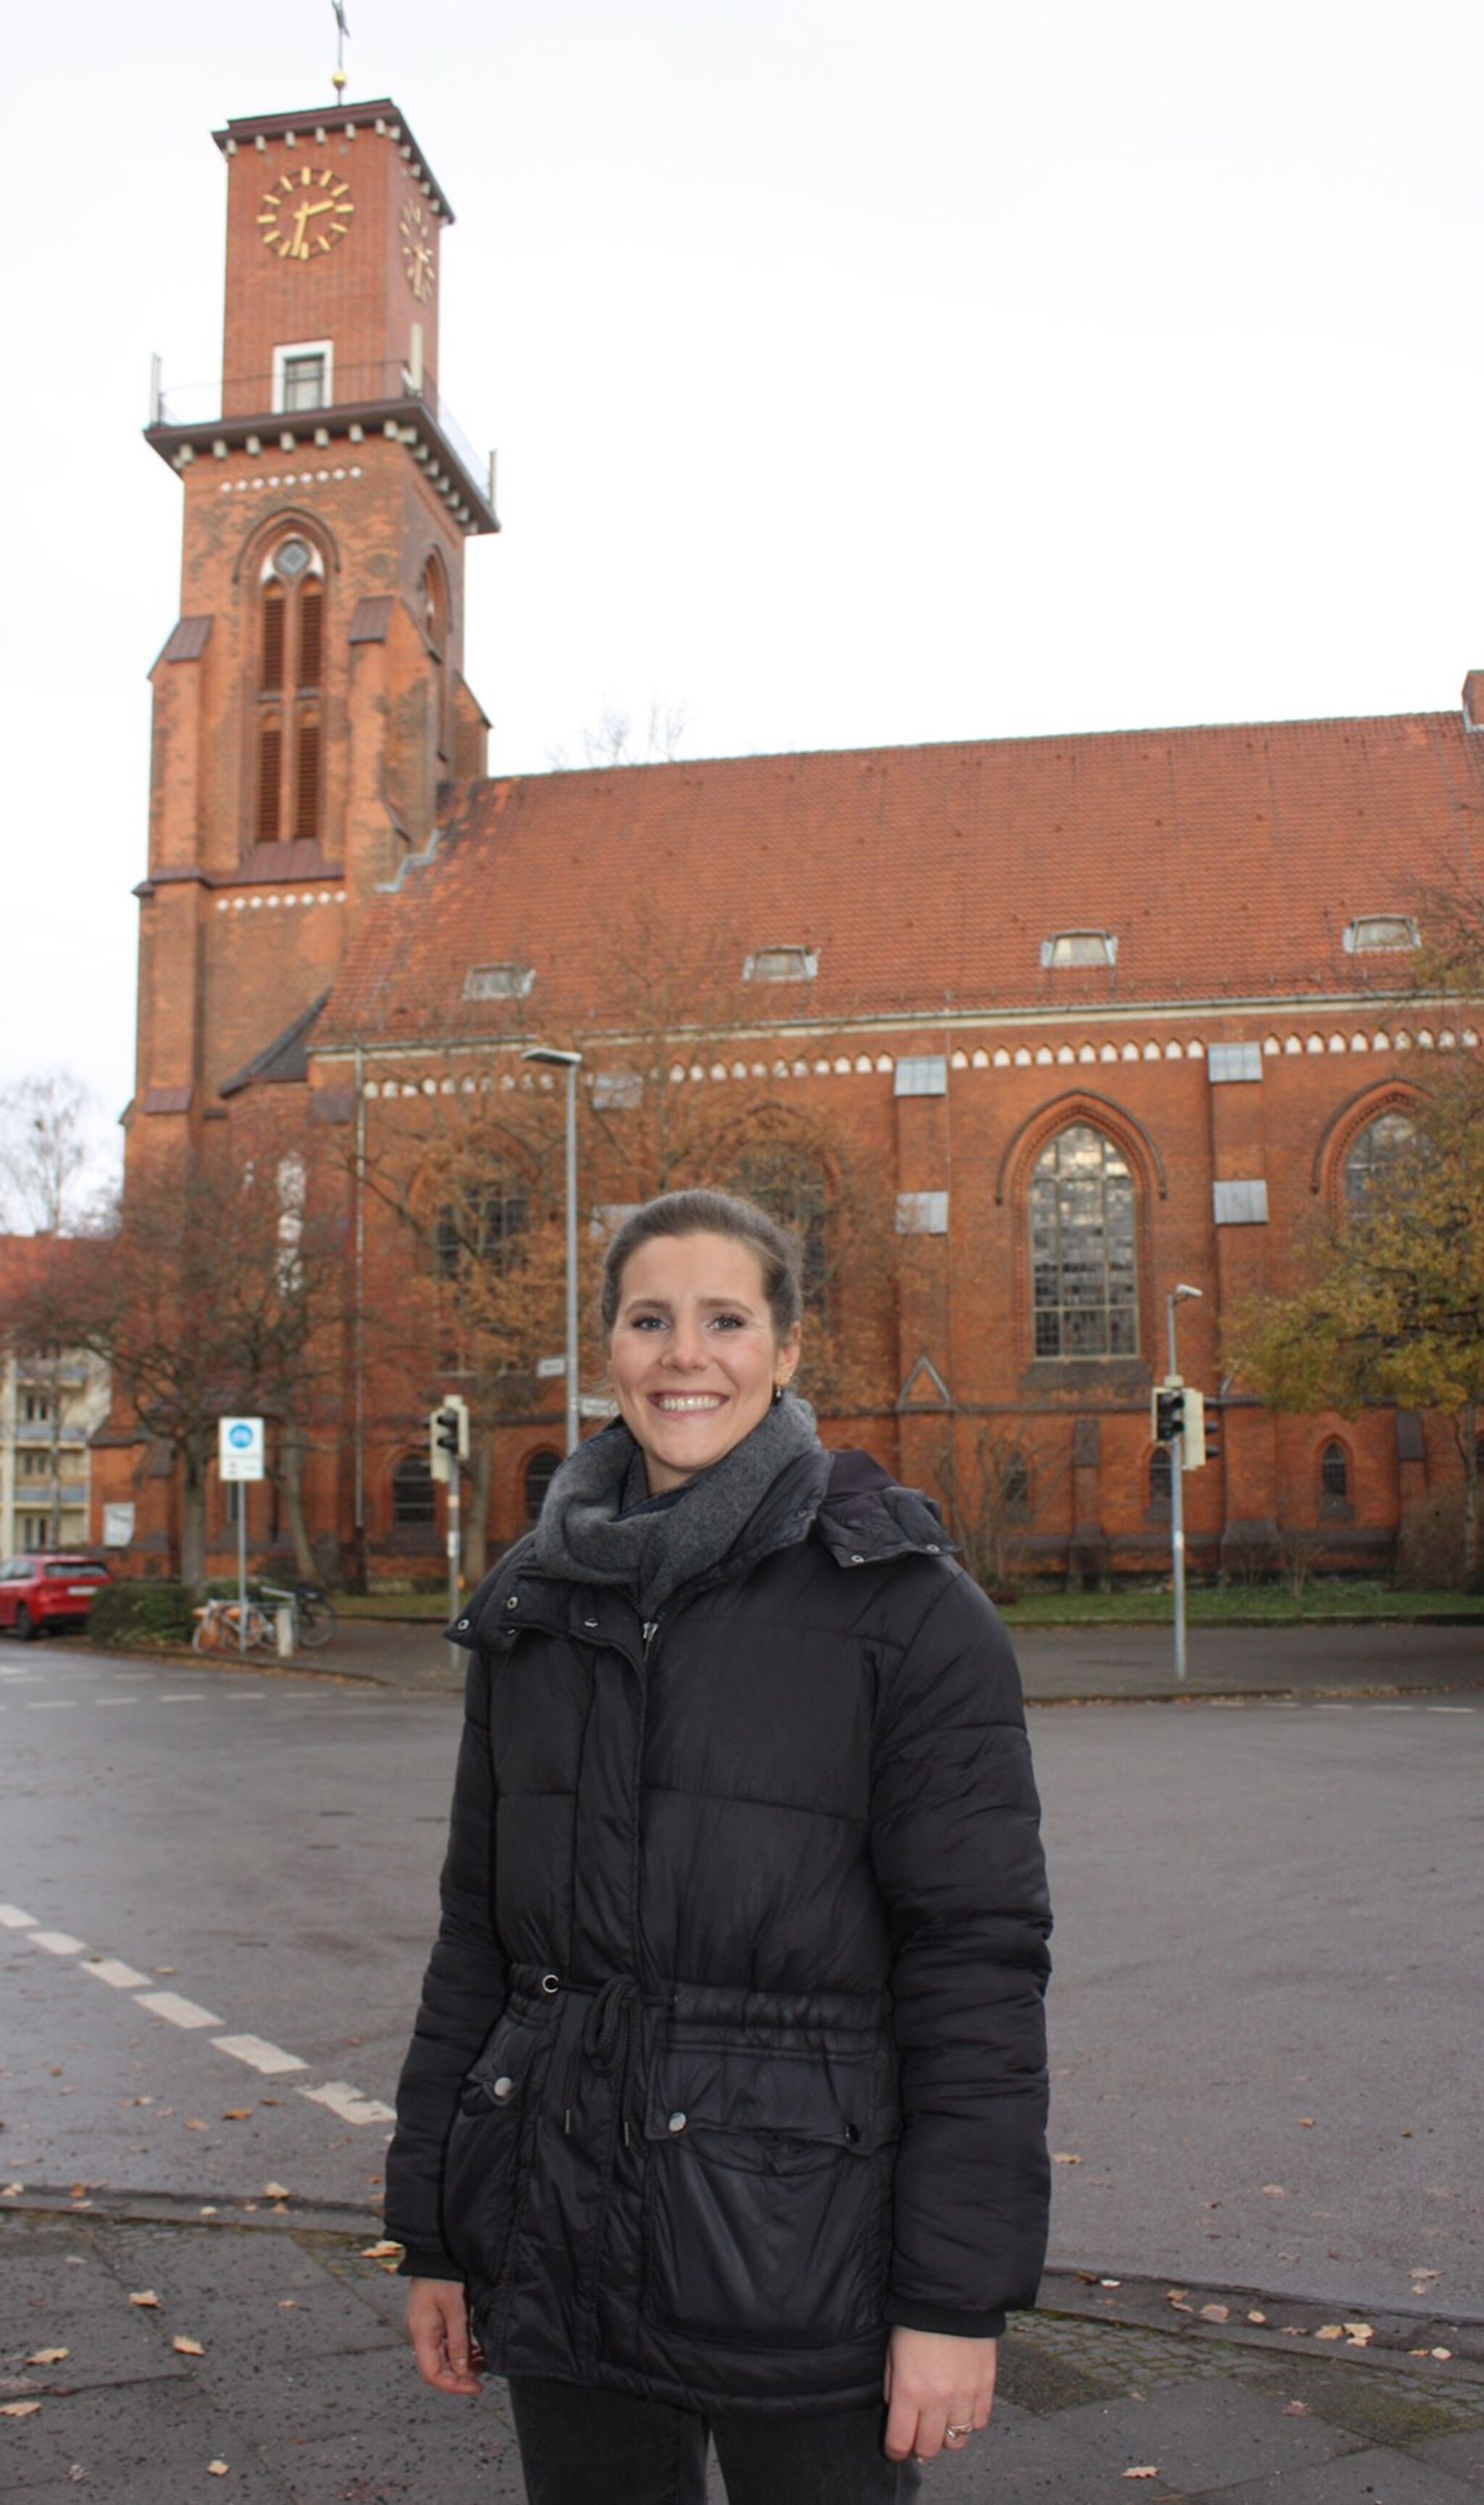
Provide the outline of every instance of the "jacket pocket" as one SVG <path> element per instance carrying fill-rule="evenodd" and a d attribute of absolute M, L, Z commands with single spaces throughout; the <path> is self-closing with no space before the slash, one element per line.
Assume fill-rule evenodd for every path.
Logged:
<path fill-rule="evenodd" d="M 458 2105 L 445 2147 L 441 2198 L 443 2239 L 472 2284 L 489 2289 L 498 2283 L 507 2253 L 520 2188 L 523 2156 L 537 2104 L 539 2080 L 550 2055 L 550 2011 L 513 1997 L 461 2086 Z"/>
<path fill-rule="evenodd" d="M 656 2325 L 732 2346 L 833 2346 L 868 2336 L 883 2324 L 896 2112 L 885 2064 L 876 2045 L 846 2053 L 688 2037 L 666 2043 L 652 2071 L 644 2123 L 647 2159 L 644 2311 Z"/>

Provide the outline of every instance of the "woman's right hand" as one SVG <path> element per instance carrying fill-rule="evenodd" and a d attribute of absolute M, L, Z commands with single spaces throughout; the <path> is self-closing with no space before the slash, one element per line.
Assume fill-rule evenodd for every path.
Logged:
<path fill-rule="evenodd" d="M 474 2396 L 480 2392 L 484 2359 L 470 2336 L 465 2291 L 463 2282 L 414 2277 L 410 2282 L 405 2320 L 419 2372 L 431 2388 L 455 2396 Z"/>

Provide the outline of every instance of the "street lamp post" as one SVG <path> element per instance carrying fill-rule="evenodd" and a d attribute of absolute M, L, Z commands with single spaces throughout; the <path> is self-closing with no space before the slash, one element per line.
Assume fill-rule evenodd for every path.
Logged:
<path fill-rule="evenodd" d="M 566 1448 L 569 1455 L 575 1450 L 580 1439 L 577 1301 L 577 1225 L 575 1093 L 576 1074 L 584 1058 L 580 1052 L 541 1046 L 527 1049 L 521 1056 L 527 1062 L 565 1070 L 567 1078 L 566 1114 Z"/>
<path fill-rule="evenodd" d="M 1185 1435 L 1183 1423 L 1171 1439 L 1171 1520 L 1173 1562 L 1175 1676 L 1183 1683 L 1187 1675 L 1186 1565 L 1183 1490 Z M 1179 1302 L 1201 1299 L 1202 1290 L 1181 1283 L 1167 1294 L 1167 1384 L 1172 1390 L 1178 1387 L 1175 1309 Z"/>

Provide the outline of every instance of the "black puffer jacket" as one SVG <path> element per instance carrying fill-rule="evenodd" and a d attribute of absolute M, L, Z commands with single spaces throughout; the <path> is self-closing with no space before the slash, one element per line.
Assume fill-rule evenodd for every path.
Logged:
<path fill-rule="evenodd" d="M 488 1578 L 456 1633 L 473 1648 L 437 1940 L 400 2086 L 386 2214 L 412 2275 L 465 2278 L 491 2367 L 617 2387 L 676 2403 L 840 2408 L 879 2397 L 888 2323 L 986 2337 L 1036 2297 L 1049 2205 L 1043 2010 L 1050 1927 L 1034 1789 L 1015 1659 L 989 1603 L 950 1558 L 936 1516 L 864 1456 L 811 1452 L 785 1466 L 724 1565 L 679 1591 L 649 1628 L 622 1593 L 538 1577 L 522 1541 Z"/>

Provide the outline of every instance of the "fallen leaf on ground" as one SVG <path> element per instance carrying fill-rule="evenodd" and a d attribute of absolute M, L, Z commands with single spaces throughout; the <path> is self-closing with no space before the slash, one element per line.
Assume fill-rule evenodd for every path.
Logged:
<path fill-rule="evenodd" d="M 1156 2465 L 1139 2465 L 1127 2468 L 1122 2475 L 1126 2480 L 1146 2480 L 1157 2478 L 1159 2473 Z"/>
<path fill-rule="evenodd" d="M 1452 2358 L 1453 2352 L 1449 2348 L 1442 2346 L 1433 2346 L 1429 2353 L 1432 2358 L 1442 2361 L 1446 2361 Z"/>
<path fill-rule="evenodd" d="M 1280 2199 L 1288 2197 L 1287 2187 L 1277 2183 L 1268 2183 L 1261 2187 L 1262 2192 L 1265 2197 Z"/>
<path fill-rule="evenodd" d="M 130 2293 L 128 2300 L 133 2306 L 157 2310 L 160 2301 L 154 2290 L 144 2290 Z"/>
<path fill-rule="evenodd" d="M 0 2190 L 4 2197 L 19 2197 L 24 2189 L 24 2185 L 18 2181 L 15 2181 L 5 2184 Z"/>
<path fill-rule="evenodd" d="M 1367 2322 L 1347 2322 L 1344 2327 L 1351 2344 L 1363 2346 L 1369 2343 L 1374 2336 L 1374 2326 Z"/>
<path fill-rule="evenodd" d="M 1308 2415 L 1308 2406 L 1300 2401 L 1292 2401 L 1284 2406 L 1284 2415 L 1295 2417 Z"/>
<path fill-rule="evenodd" d="M 1172 2286 L 1165 2289 L 1166 2297 L 1173 2303 L 1181 2302 L 1188 2298 L 1190 2291 L 1182 2287 Z"/>
<path fill-rule="evenodd" d="M 359 2257 L 372 2259 L 381 2259 L 400 2255 L 402 2248 L 399 2243 L 387 2240 L 382 2240 L 364 2248 L 361 2248 Z"/>
<path fill-rule="evenodd" d="M 1268 2319 L 1265 2313 L 1257 2310 L 1250 2310 L 1246 2317 L 1249 2322 L 1258 2325 L 1265 2325 Z"/>
<path fill-rule="evenodd" d="M 86 2198 L 88 2187 L 86 2182 L 75 2182 L 70 2188 L 70 2198 L 75 2201 Z"/>
<path fill-rule="evenodd" d="M 185 2355 L 203 2356 L 205 2352 L 202 2344 L 192 2338 L 183 2335 L 177 2335 L 172 2340 L 172 2348 L 177 2352 Z"/>
<path fill-rule="evenodd" d="M 196 2132 L 204 2131 L 209 2127 L 203 2119 L 197 2118 L 188 2118 L 184 2126 L 189 2130 Z"/>
<path fill-rule="evenodd" d="M 269 2181 L 263 2187 L 264 2196 L 277 2199 L 285 2199 L 290 2197 L 288 2188 L 275 2181 Z"/>
<path fill-rule="evenodd" d="M 54 2346 L 40 2349 L 30 2354 L 25 2361 L 28 2365 L 50 2365 L 66 2359 L 70 2352 L 66 2346 Z"/>
<path fill-rule="evenodd" d="M 1053 2153 L 1053 2164 L 1063 2166 L 1076 2166 L 1084 2162 L 1080 2154 L 1061 2152 Z"/>
<path fill-rule="evenodd" d="M 40 2402 L 35 2400 L 26 2400 L 0 2405 L 0 2417 L 15 2418 L 24 2417 L 37 2412 L 42 2406 Z"/>
<path fill-rule="evenodd" d="M 1201 2318 L 1218 2323 L 1225 2323 L 1229 2318 L 1229 2308 L 1223 2304 L 1208 2304 L 1199 2309 Z"/>
<path fill-rule="evenodd" d="M 252 2118 L 253 2108 L 238 2107 L 224 2110 L 222 2117 L 223 2121 L 242 2121 Z"/>
<path fill-rule="evenodd" d="M 1440 2276 L 1440 2272 L 1435 2269 L 1414 2266 L 1408 2274 L 1414 2283 L 1436 2280 Z"/>
<path fill-rule="evenodd" d="M 1122 2283 L 1121 2279 L 1104 2276 L 1098 2282 L 1102 2288 L 1112 2289 L 1121 2287 Z"/>
<path fill-rule="evenodd" d="M 1329 2324 L 1317 2328 L 1313 2335 L 1317 2340 L 1328 2342 L 1338 2341 L 1344 2337 L 1344 2326 L 1340 2324 Z"/>
<path fill-rule="evenodd" d="M 225 2461 L 219 2459 L 214 2459 L 207 2464 L 208 2474 L 218 2478 L 227 2475 L 229 2466 Z"/>

